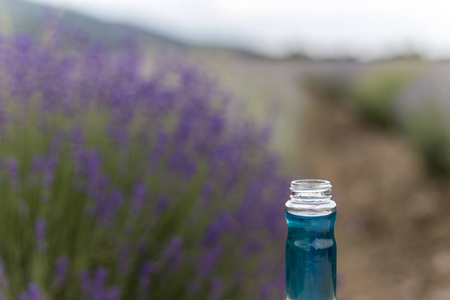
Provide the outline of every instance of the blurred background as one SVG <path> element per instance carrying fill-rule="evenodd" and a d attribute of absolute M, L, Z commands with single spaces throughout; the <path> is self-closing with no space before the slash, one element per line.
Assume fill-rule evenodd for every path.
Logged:
<path fill-rule="evenodd" d="M 220 0 L 127 0 L 0 0 L 0 299 L 86 299 L 90 300 L 149 299 L 284 299 L 284 245 L 286 234 L 283 205 L 289 196 L 289 180 L 300 178 L 330 179 L 338 209 L 336 236 L 338 247 L 338 299 L 450 300 L 450 92 L 450 4 L 439 1 L 390 1 L 366 2 L 351 0 L 288 1 Z"/>

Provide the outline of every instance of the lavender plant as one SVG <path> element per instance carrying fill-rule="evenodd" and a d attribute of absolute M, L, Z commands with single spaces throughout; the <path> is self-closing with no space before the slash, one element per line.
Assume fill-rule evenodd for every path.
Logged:
<path fill-rule="evenodd" d="M 282 292 L 283 256 L 278 249 L 284 238 L 283 208 L 278 199 L 287 185 L 277 170 L 276 156 L 267 151 L 268 133 L 252 122 L 231 120 L 227 116 L 228 103 L 233 100 L 197 67 L 175 59 L 158 59 L 150 75 L 144 76 L 141 69 L 143 57 L 136 44 L 128 40 L 121 49 L 112 50 L 100 44 L 74 41 L 69 51 L 58 35 L 45 45 L 24 36 L 1 37 L 0 49 L 0 290 L 2 299 L 34 300 L 41 299 L 86 299 L 90 300 L 149 299 L 276 299 Z"/>
<path fill-rule="evenodd" d="M 398 95 L 406 85 L 417 72 L 416 66 L 402 65 L 393 65 L 391 66 L 383 66 L 369 72 L 359 80 L 357 81 L 352 93 L 352 102 L 353 106 L 362 119 L 374 125 L 387 129 L 395 129 L 398 125 L 398 114 L 396 110 L 396 104 L 395 100 Z"/>
<path fill-rule="evenodd" d="M 449 108 L 447 98 L 449 90 L 449 71 L 446 65 L 432 65 L 406 87 L 399 96 L 398 101 L 401 107 L 403 127 L 406 134 L 422 159 L 423 163 L 430 175 L 441 176 L 448 176 L 450 173 L 450 138 L 448 118 L 446 118 L 446 114 Z"/>

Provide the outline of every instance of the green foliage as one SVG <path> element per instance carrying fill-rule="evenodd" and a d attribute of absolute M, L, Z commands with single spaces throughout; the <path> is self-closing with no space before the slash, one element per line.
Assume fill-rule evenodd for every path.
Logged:
<path fill-rule="evenodd" d="M 441 115 L 437 107 L 430 105 L 431 106 L 423 107 L 411 116 L 406 125 L 407 133 L 420 154 L 427 170 L 431 175 L 442 175 L 450 173 L 450 137 L 443 124 Z"/>
<path fill-rule="evenodd" d="M 395 108 L 395 98 L 397 94 L 411 77 L 415 73 L 409 68 L 395 67 L 383 68 L 370 72 L 357 81 L 352 94 L 353 107 L 362 118 L 372 124 L 385 128 L 394 128 L 397 124 L 397 118 Z"/>

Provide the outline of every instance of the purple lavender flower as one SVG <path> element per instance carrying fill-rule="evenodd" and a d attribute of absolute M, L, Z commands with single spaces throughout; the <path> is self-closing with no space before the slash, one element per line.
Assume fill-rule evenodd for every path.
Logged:
<path fill-rule="evenodd" d="M 210 223 L 206 229 L 203 239 L 202 243 L 204 247 L 209 247 L 216 244 L 219 239 L 220 239 L 221 235 L 222 234 L 226 232 L 231 228 L 232 224 L 232 218 L 229 214 L 225 213 L 223 213 L 220 215 Z"/>
<path fill-rule="evenodd" d="M 5 270 L 4 265 L 2 260 L 0 260 L 0 288 L 3 290 L 7 289 L 9 286 L 9 284 L 8 279 L 7 279 Z"/>
<path fill-rule="evenodd" d="M 206 200 L 209 199 L 213 192 L 213 190 L 212 183 L 209 181 L 205 181 L 202 187 L 201 194 L 202 198 Z"/>
<path fill-rule="evenodd" d="M 149 169 L 154 170 L 160 160 L 165 152 L 168 142 L 168 133 L 164 130 L 158 130 L 156 140 L 156 142 L 150 154 L 149 159 Z"/>
<path fill-rule="evenodd" d="M 224 249 L 221 247 L 214 247 L 216 248 L 206 250 L 205 252 L 200 259 L 197 264 L 197 272 L 198 276 L 204 277 L 208 275 L 212 272 L 219 262 L 224 253 Z"/>
<path fill-rule="evenodd" d="M 104 268 L 98 268 L 91 277 L 90 273 L 86 270 L 83 270 L 80 275 L 80 279 L 82 291 L 84 296 L 88 299 L 95 300 L 119 300 L 121 295 L 120 289 L 116 286 L 108 287 L 107 285 L 108 270 Z"/>
<path fill-rule="evenodd" d="M 223 292 L 224 286 L 223 280 L 221 278 L 217 277 L 215 277 L 212 281 L 211 283 L 210 292 L 208 299 L 213 300 L 218 300 L 221 296 Z"/>
<path fill-rule="evenodd" d="M 35 223 L 35 239 L 38 251 L 43 253 L 46 249 L 46 239 L 45 241 L 46 235 L 46 231 L 47 223 L 45 219 L 43 218 L 38 218 Z"/>
<path fill-rule="evenodd" d="M 20 300 L 44 300 L 44 298 L 37 284 L 35 283 L 30 283 L 25 291 L 20 294 Z"/>
<path fill-rule="evenodd" d="M 81 271 L 79 277 L 80 286 L 83 294 L 85 295 L 89 295 L 91 291 L 91 283 L 90 274 L 88 270 L 85 269 Z"/>
<path fill-rule="evenodd" d="M 182 245 L 182 238 L 179 236 L 173 236 L 162 253 L 161 256 L 160 260 L 164 262 L 168 262 L 180 254 L 181 249 Z"/>
<path fill-rule="evenodd" d="M 122 273 L 126 273 L 127 270 L 129 266 L 130 260 L 130 250 L 128 245 L 125 244 L 120 247 L 118 255 L 118 268 L 121 274 Z"/>
<path fill-rule="evenodd" d="M 146 189 L 145 185 L 141 182 L 139 182 L 134 186 L 133 193 L 133 197 L 131 211 L 131 217 L 132 219 L 136 219 L 140 211 L 141 210 L 145 200 Z"/>
<path fill-rule="evenodd" d="M 53 153 L 48 157 L 47 157 L 44 163 L 43 178 L 43 186 L 46 190 L 50 187 L 53 182 L 53 181 L 57 159 L 56 155 Z"/>
<path fill-rule="evenodd" d="M 68 256 L 64 255 L 60 257 L 59 257 L 56 263 L 55 270 L 54 285 L 56 288 L 60 288 L 64 286 L 66 282 L 69 264 L 69 260 Z"/>
<path fill-rule="evenodd" d="M 271 280 L 263 285 L 260 290 L 255 300 L 262 299 L 271 299 L 275 295 L 281 295 L 284 289 L 284 285 L 282 290 L 282 288 L 280 288 L 280 282 L 279 282 L 275 280 Z"/>
<path fill-rule="evenodd" d="M 185 261 L 186 257 L 186 254 L 182 248 L 177 254 L 178 255 L 175 255 L 170 263 L 169 270 L 173 272 L 180 268 L 181 264 Z"/>
<path fill-rule="evenodd" d="M 9 178 L 12 184 L 17 187 L 19 184 L 19 176 L 18 163 L 16 159 L 14 158 L 8 158 L 5 162 L 6 167 L 9 172 Z"/>
<path fill-rule="evenodd" d="M 0 136 L 6 130 L 5 126 L 7 123 L 7 119 L 5 109 L 3 104 L 2 95 L 0 95 Z"/>
<path fill-rule="evenodd" d="M 100 224 L 105 225 L 109 224 L 115 214 L 119 210 L 122 200 L 122 195 L 120 191 L 116 190 L 106 197 L 104 197 L 97 199 L 97 203 L 95 205 L 95 215 L 99 220 Z"/>
<path fill-rule="evenodd" d="M 40 156 L 36 156 L 33 160 L 32 167 L 32 171 L 35 176 L 39 176 L 41 185 L 40 186 L 43 190 L 44 194 L 42 200 L 46 203 L 49 199 L 49 191 L 53 182 L 57 163 L 57 159 L 56 150 L 52 149 L 50 154 L 46 157 Z M 56 147 L 51 147 L 54 148 Z"/>
<path fill-rule="evenodd" d="M 155 271 L 155 266 L 153 262 L 152 261 L 148 261 L 144 263 L 139 274 L 139 284 L 140 286 L 144 286 L 148 285 L 150 278 L 150 277 Z"/>
<path fill-rule="evenodd" d="M 85 140 L 85 139 L 82 127 L 77 126 L 72 129 L 71 136 L 73 152 L 73 156 L 75 164 L 77 171 L 81 172 L 83 163 L 83 159 Z"/>
<path fill-rule="evenodd" d="M 100 153 L 97 151 L 93 151 L 91 152 L 87 152 L 85 158 L 84 156 L 85 161 L 84 168 L 87 179 L 91 181 L 95 181 L 98 177 L 101 171 L 100 168 L 101 162 L 100 157 Z"/>
<path fill-rule="evenodd" d="M 163 263 L 168 263 L 170 271 L 171 270 L 176 270 L 181 264 L 185 258 L 185 254 L 182 248 L 182 238 L 179 236 L 175 236 L 171 238 L 171 239 L 164 250 L 163 251 L 160 257 L 160 261 Z"/>
<path fill-rule="evenodd" d="M 262 247 L 263 246 L 261 242 L 253 237 L 250 237 L 245 241 L 244 246 L 244 252 L 246 256 L 250 256 L 255 253 L 259 251 Z"/>
<path fill-rule="evenodd" d="M 148 261 L 143 264 L 139 273 L 138 282 L 139 287 L 138 290 L 138 299 L 141 300 L 145 299 L 148 297 L 150 285 L 151 276 L 156 270 L 154 263 L 150 261 Z"/>
<path fill-rule="evenodd" d="M 190 158 L 187 153 L 184 152 L 181 148 L 177 148 L 172 154 L 169 159 L 169 168 L 183 176 L 184 178 L 188 179 L 192 177 L 196 171 L 197 169 L 196 163 L 191 159 Z"/>
<path fill-rule="evenodd" d="M 169 206 L 171 202 L 168 196 L 162 195 L 157 198 L 156 208 L 155 209 L 155 213 L 159 215 L 160 214 L 164 212 Z"/>

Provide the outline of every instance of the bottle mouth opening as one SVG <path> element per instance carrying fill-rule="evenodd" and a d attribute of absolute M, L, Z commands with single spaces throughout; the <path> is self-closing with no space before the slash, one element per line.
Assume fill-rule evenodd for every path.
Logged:
<path fill-rule="evenodd" d="M 330 182 L 326 180 L 316 179 L 301 179 L 292 181 L 290 189 L 291 193 L 290 200 L 286 202 L 286 211 L 295 215 L 308 216 L 318 216 L 330 214 L 336 211 L 336 203 L 331 198 L 332 186 Z"/>
<path fill-rule="evenodd" d="M 323 192 L 328 191 L 331 195 L 331 190 L 332 186 L 330 182 L 331 181 L 319 179 L 298 179 L 300 180 L 295 180 L 291 182 L 291 186 L 290 188 L 291 192 Z"/>

